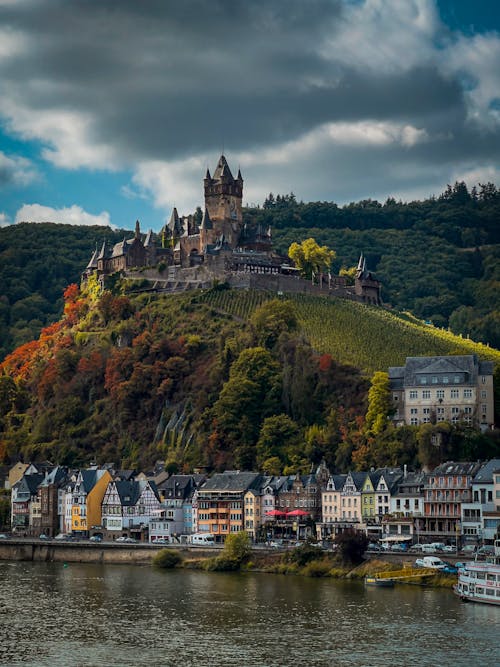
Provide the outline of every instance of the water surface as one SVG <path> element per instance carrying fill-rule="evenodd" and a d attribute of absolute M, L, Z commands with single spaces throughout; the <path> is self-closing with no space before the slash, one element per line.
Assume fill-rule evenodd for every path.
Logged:
<path fill-rule="evenodd" d="M 229 574 L 188 571 L 159 571 L 147 566 L 0 562 L 0 666 L 67 667 L 203 665 L 251 667 L 344 666 L 368 667 L 391 666 L 494 667 L 500 664 L 500 608 L 462 603 L 448 591 L 401 586 L 390 589 L 365 588 L 363 584 L 259 574 Z"/>

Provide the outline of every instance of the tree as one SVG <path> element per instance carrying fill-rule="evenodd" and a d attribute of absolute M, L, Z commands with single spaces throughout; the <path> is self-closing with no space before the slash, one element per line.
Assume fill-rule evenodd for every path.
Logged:
<path fill-rule="evenodd" d="M 291 244 L 288 251 L 288 255 L 300 270 L 303 276 L 309 278 L 329 271 L 332 262 L 336 255 L 335 251 L 331 250 L 326 246 L 320 246 L 313 238 L 309 238 L 299 243 L 295 242 Z"/>
<path fill-rule="evenodd" d="M 368 394 L 368 410 L 366 416 L 366 428 L 374 434 L 379 434 L 385 429 L 388 424 L 388 418 L 394 410 L 392 404 L 389 379 L 388 373 L 382 372 L 376 372 L 373 376 L 371 382 L 371 387 Z"/>
<path fill-rule="evenodd" d="M 225 541 L 222 556 L 227 558 L 239 564 L 240 564 L 247 558 L 250 553 L 251 545 L 249 535 L 244 531 L 228 535 Z"/>
<path fill-rule="evenodd" d="M 368 539 L 365 534 L 351 529 L 349 529 L 337 535 L 334 542 L 337 548 L 336 551 L 342 562 L 355 565 L 361 563 L 363 559 L 363 555 L 366 550 L 368 543 Z"/>

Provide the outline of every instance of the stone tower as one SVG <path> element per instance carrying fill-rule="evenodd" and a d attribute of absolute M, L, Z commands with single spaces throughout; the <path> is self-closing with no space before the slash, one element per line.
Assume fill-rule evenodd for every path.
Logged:
<path fill-rule="evenodd" d="M 238 245 L 243 225 L 242 218 L 242 203 L 243 181 L 240 170 L 238 176 L 234 178 L 227 163 L 225 156 L 221 155 L 212 178 L 208 169 L 204 181 L 205 208 L 213 225 L 214 234 L 217 238 L 223 235 L 226 242 L 233 248 Z"/>

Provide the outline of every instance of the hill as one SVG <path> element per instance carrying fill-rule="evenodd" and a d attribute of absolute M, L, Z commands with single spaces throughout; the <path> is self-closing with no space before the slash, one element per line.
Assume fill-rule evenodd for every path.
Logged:
<path fill-rule="evenodd" d="M 485 184 L 469 192 L 464 183 L 457 183 L 439 196 L 420 201 L 404 203 L 389 199 L 384 203 L 367 200 L 340 207 L 333 202 L 298 203 L 293 195 L 268 197 L 261 208 L 246 208 L 243 213 L 245 223 L 266 229 L 271 225 L 275 246 L 285 255 L 291 242 L 312 237 L 335 250 L 334 272 L 356 265 L 361 250 L 366 255 L 369 267 L 383 283 L 383 300 L 400 311 L 410 311 L 420 318 L 500 349 L 500 191 L 492 184 Z M 48 223 L 38 224 L 23 223 L 0 228 L 0 359 L 17 346 L 38 336 L 42 327 L 57 320 L 62 312 L 62 293 L 68 284 L 78 282 L 96 244 L 101 245 L 104 239 L 113 243 L 132 233 L 103 227 L 81 227 Z"/>
<path fill-rule="evenodd" d="M 0 360 L 14 348 L 38 336 L 42 327 L 60 318 L 63 306 L 63 292 L 69 284 L 79 282 L 81 274 L 94 248 L 105 240 L 116 242 L 123 238 L 124 232 L 100 226 L 80 226 L 49 223 L 21 223 L 0 228 Z"/>
<path fill-rule="evenodd" d="M 68 464 L 111 461 L 126 467 L 143 466 L 163 457 L 173 469 L 189 470 L 196 464 L 212 469 L 257 467 L 272 473 L 307 471 L 324 458 L 334 470 L 357 466 L 426 462 L 428 429 L 414 427 L 396 430 L 389 425 L 375 439 L 363 420 L 367 409 L 368 374 L 403 362 L 405 354 L 471 353 L 500 362 L 499 352 L 396 314 L 347 301 L 301 296 L 276 299 L 267 293 L 228 290 L 223 285 L 208 291 L 177 295 L 123 294 L 128 286 L 117 284 L 115 293 L 98 291 L 96 283 L 91 280 L 82 294 L 75 284 L 66 290 L 64 318 L 43 330 L 40 338 L 16 349 L 0 366 L 0 462 L 9 463 L 19 455 L 27 459 L 48 459 Z M 489 456 L 499 448 L 494 439 L 470 431 L 436 425 L 445 435 L 443 448 L 432 457 Z"/>

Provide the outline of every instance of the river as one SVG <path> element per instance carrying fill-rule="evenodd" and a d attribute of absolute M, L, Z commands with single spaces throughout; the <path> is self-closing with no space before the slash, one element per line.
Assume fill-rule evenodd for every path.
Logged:
<path fill-rule="evenodd" d="M 500 664 L 500 608 L 462 603 L 449 591 L 397 585 L 394 589 L 365 588 L 362 583 L 261 574 L 223 574 L 184 570 L 164 571 L 145 566 L 16 562 L 0 562 L 0 666 L 65 667 L 219 666 L 257 667 L 336 666 L 376 667 L 381 666 L 495 667 Z"/>

